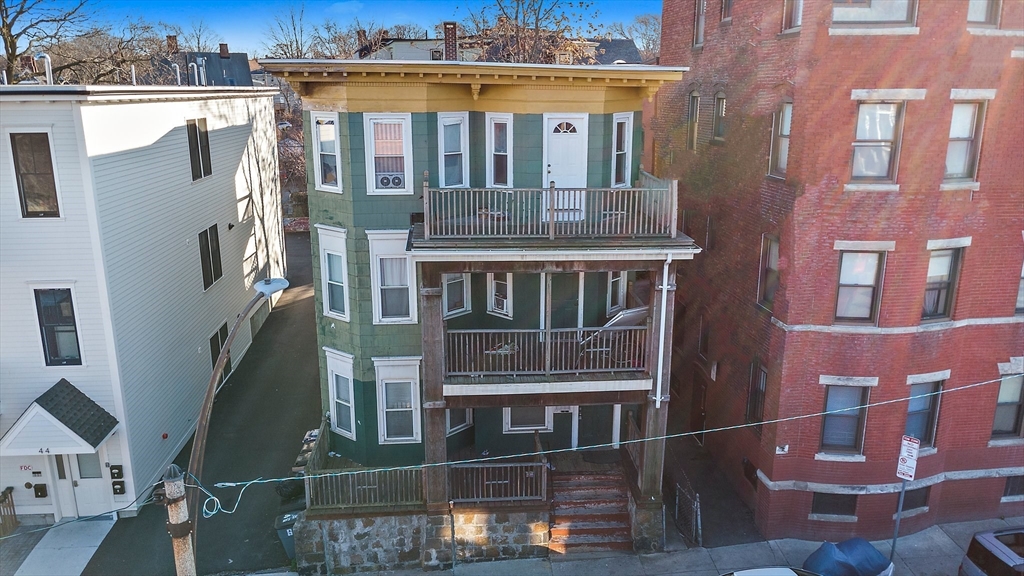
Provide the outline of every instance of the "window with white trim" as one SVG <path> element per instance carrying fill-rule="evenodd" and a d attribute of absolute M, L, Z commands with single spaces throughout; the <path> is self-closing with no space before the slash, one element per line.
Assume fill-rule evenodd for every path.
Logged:
<path fill-rule="evenodd" d="M 14 174 L 18 189 L 21 208 L 23 218 L 54 217 L 60 216 L 56 179 L 56 172 L 50 145 L 50 136 L 48 132 L 33 132 L 17 133 L 11 132 L 10 139 L 14 169 Z"/>
<path fill-rule="evenodd" d="M 200 118 L 186 121 L 187 137 L 189 146 L 192 180 L 197 181 L 212 174 L 212 169 L 209 139 L 206 118 Z"/>
<path fill-rule="evenodd" d="M 374 318 L 374 324 L 411 324 L 417 321 L 416 299 L 412 285 L 415 278 L 415 269 L 405 250 L 408 231 L 375 231 L 366 231 L 369 242 L 371 274 L 372 299 Z"/>
<path fill-rule="evenodd" d="M 336 113 L 311 112 L 310 116 L 313 126 L 314 167 L 315 187 L 318 190 L 334 192 L 341 192 L 340 166 L 341 166 L 339 154 L 340 146 L 338 127 L 338 118 Z"/>
<path fill-rule="evenodd" d="M 611 182 L 613 187 L 625 187 L 630 185 L 632 164 L 631 155 L 633 124 L 633 113 L 618 113 L 613 115 L 614 128 L 613 137 L 613 148 L 612 177 Z"/>
<path fill-rule="evenodd" d="M 469 116 L 468 111 L 459 113 L 438 113 L 438 143 L 439 147 L 438 162 L 439 183 L 441 187 L 463 187 L 468 186 L 469 178 L 468 134 Z"/>
<path fill-rule="evenodd" d="M 512 277 L 512 273 L 487 273 L 488 313 L 505 318 L 511 319 L 513 314 Z"/>
<path fill-rule="evenodd" d="M 944 179 L 948 181 L 956 180 L 969 181 L 975 181 L 981 141 L 981 127 L 983 123 L 985 102 L 954 102 L 946 158 Z"/>
<path fill-rule="evenodd" d="M 353 356 L 349 354 L 335 350 L 325 348 L 329 383 L 329 397 L 331 413 L 331 427 L 333 431 L 352 440 L 356 439 L 354 400 L 353 371 Z"/>
<path fill-rule="evenodd" d="M 35 289 L 34 293 L 41 334 L 46 366 L 82 365 L 82 362 L 71 288 L 53 288 L 51 289 Z"/>
<path fill-rule="evenodd" d="M 512 114 L 494 113 L 486 113 L 487 133 L 487 183 L 489 187 L 512 187 L 512 169 L 513 131 Z"/>
<path fill-rule="evenodd" d="M 373 358 L 376 377 L 378 416 L 378 441 L 382 444 L 417 443 L 421 441 L 420 396 L 419 385 L 419 357 L 397 357 L 395 358 Z"/>
<path fill-rule="evenodd" d="M 507 434 L 541 432 L 553 432 L 553 407 L 537 406 L 529 407 L 504 407 L 503 412 L 503 433 Z"/>
<path fill-rule="evenodd" d="M 413 155 L 412 150 L 411 113 L 393 113 L 391 114 L 364 114 L 364 135 L 367 172 L 367 194 L 375 195 L 413 194 L 413 188 L 411 184 Z"/>
<path fill-rule="evenodd" d="M 608 279 L 606 309 L 606 315 L 609 317 L 625 308 L 627 282 L 626 279 L 626 272 L 622 271 L 620 272 L 608 272 Z"/>
<path fill-rule="evenodd" d="M 793 104 L 785 101 L 782 105 L 781 110 L 774 115 L 772 148 L 769 173 L 776 176 L 785 177 L 788 164 Z"/>
<path fill-rule="evenodd" d="M 884 252 L 863 252 L 843 251 L 840 255 L 840 271 L 835 320 L 839 322 L 876 322 L 884 258 Z"/>
<path fill-rule="evenodd" d="M 446 409 L 446 427 L 447 435 L 451 435 L 461 431 L 467 429 L 473 425 L 473 409 Z"/>
<path fill-rule="evenodd" d="M 932 250 L 930 254 L 922 313 L 922 319 L 939 319 L 951 317 L 961 254 L 962 249 L 956 248 L 954 249 Z"/>
<path fill-rule="evenodd" d="M 467 273 L 459 274 L 446 274 L 442 275 L 443 287 L 444 317 L 449 318 L 457 316 L 471 312 L 471 276 Z"/>
<path fill-rule="evenodd" d="M 904 106 L 904 102 L 859 102 L 855 139 L 853 143 L 852 180 L 860 181 L 895 182 L 900 140 L 902 111 Z"/>
<path fill-rule="evenodd" d="M 820 448 L 822 452 L 846 452 L 860 454 L 862 450 L 864 429 L 865 425 L 869 387 L 831 385 L 826 387 L 825 412 L 829 413 L 823 416 Z"/>
<path fill-rule="evenodd" d="M 992 433 L 992 438 L 1007 438 L 1020 437 L 1024 431 L 1024 376 L 1004 376 L 1000 382 L 993 422 Z"/>
<path fill-rule="evenodd" d="M 347 253 L 347 230 L 340 228 L 329 227 L 324 225 L 316 225 L 320 252 L 321 289 L 323 304 L 323 315 L 346 321 L 350 321 L 349 306 L 349 287 Z"/>
<path fill-rule="evenodd" d="M 804 0 L 784 0 L 783 31 L 801 28 L 802 23 L 802 13 Z"/>

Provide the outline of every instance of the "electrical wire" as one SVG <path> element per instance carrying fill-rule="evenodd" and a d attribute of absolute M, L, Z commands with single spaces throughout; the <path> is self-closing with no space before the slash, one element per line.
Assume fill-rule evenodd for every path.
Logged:
<path fill-rule="evenodd" d="M 233 514 L 237 509 L 243 493 L 252 483 L 245 484 L 239 494 L 234 506 L 230 511 L 222 507 L 221 501 L 202 485 L 201 481 L 191 473 L 187 474 L 197 483 L 194 485 L 190 484 L 186 484 L 187 487 L 197 488 L 207 495 L 207 499 L 203 503 L 203 518 L 209 518 L 218 513 L 223 512 L 227 514 Z"/>
<path fill-rule="evenodd" d="M 70 521 L 57 523 L 39 528 L 22 532 L 15 533 L 4 537 L 0 537 L 0 541 L 28 534 L 45 531 L 83 521 L 93 520 L 100 517 L 119 512 L 128 508 L 135 504 L 143 495 L 149 492 L 150 496 L 138 506 L 140 508 L 153 502 L 152 492 L 158 485 L 162 484 L 162 480 L 155 483 L 131 502 L 125 506 L 102 513 L 85 517 L 80 517 Z"/>

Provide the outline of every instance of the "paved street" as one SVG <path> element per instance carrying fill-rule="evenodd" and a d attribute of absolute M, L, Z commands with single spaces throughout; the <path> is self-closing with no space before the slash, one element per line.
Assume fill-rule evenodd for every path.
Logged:
<path fill-rule="evenodd" d="M 288 476 L 305 431 L 320 426 L 320 399 L 309 234 L 289 234 L 286 239 L 290 288 L 286 290 L 217 399 L 212 416 L 203 476 L 204 484 L 211 486 L 216 482 Z M 254 485 L 246 490 L 237 512 L 199 520 L 197 552 L 199 573 L 246 572 L 285 567 L 289 563 L 272 524 L 279 511 L 279 498 L 271 485 Z M 88 575 L 170 575 L 175 573 L 170 540 L 165 530 L 166 509 L 155 506 L 145 506 L 136 518 L 119 519 L 84 571 Z M 227 510 L 233 507 L 239 490 L 213 490 Z M 185 468 L 192 445 L 186 445 L 176 461 Z"/>

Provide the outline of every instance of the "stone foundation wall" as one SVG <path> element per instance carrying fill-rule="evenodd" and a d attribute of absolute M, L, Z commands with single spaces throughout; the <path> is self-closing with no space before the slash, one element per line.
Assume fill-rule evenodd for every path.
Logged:
<path fill-rule="evenodd" d="M 355 518 L 306 518 L 303 512 L 294 526 L 297 571 L 303 576 L 342 574 L 413 568 L 428 570 L 444 570 L 452 567 L 452 536 L 450 516 L 417 514 Z M 548 509 L 512 512 L 497 512 L 473 510 L 455 512 L 456 562 L 463 563 L 508 559 L 547 557 L 550 530 Z"/>
<path fill-rule="evenodd" d="M 664 550 L 665 544 L 665 514 L 663 502 L 659 499 L 656 503 L 636 503 L 631 489 L 629 493 L 628 511 L 630 515 L 634 551 L 641 553 L 660 552 Z"/>

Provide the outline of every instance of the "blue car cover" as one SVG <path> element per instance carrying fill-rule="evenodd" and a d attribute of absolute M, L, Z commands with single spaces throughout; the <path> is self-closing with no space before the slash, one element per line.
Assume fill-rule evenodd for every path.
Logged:
<path fill-rule="evenodd" d="M 826 576 L 877 576 L 889 567 L 890 562 L 868 542 L 861 538 L 853 538 L 836 544 L 825 542 L 807 558 L 803 565 L 804 569 Z"/>

